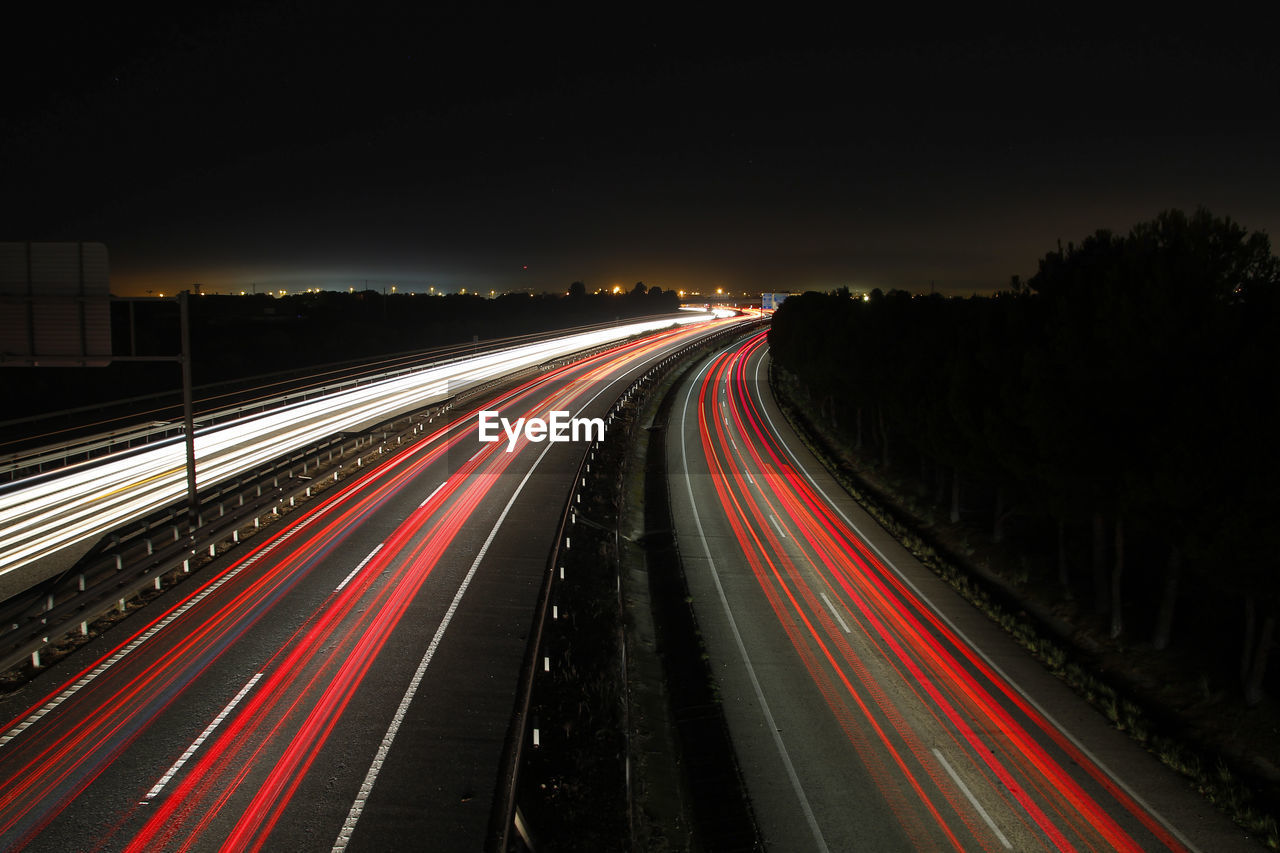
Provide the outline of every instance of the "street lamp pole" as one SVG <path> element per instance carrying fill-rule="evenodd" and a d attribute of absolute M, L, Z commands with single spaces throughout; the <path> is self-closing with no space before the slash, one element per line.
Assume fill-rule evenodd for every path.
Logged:
<path fill-rule="evenodd" d="M 189 294 L 184 290 L 179 296 L 181 335 L 181 350 L 179 358 L 181 366 L 183 389 L 183 413 L 187 463 L 188 517 L 189 533 L 194 533 L 198 525 L 198 512 L 194 429 L 193 396 L 191 369 L 191 354 L 189 320 Z"/>

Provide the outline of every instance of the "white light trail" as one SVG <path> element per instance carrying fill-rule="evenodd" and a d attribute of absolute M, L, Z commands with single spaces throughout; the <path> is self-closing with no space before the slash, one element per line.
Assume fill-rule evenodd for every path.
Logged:
<path fill-rule="evenodd" d="M 195 446 L 198 481 L 203 489 L 339 432 L 372 425 L 443 400 L 494 379 L 580 351 L 671 326 L 708 322 L 708 314 L 692 314 L 677 318 L 626 324 L 503 350 L 377 382 L 197 431 Z M 139 452 L 124 453 L 67 467 L 54 474 L 36 477 L 26 485 L 21 480 L 0 492 L 0 577 L 74 544 L 96 538 L 124 524 L 182 500 L 186 492 L 185 447 L 180 438 Z"/>

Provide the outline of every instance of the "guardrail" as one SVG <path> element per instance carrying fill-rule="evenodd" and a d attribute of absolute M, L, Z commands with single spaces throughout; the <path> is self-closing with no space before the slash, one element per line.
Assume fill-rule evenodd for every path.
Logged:
<path fill-rule="evenodd" d="M 610 328 L 617 323 L 600 323 L 500 339 L 488 343 L 466 344 L 440 348 L 433 357 L 426 351 L 421 354 L 432 360 L 386 370 L 351 376 L 317 385 L 309 385 L 269 397 L 247 401 L 198 414 L 194 420 L 197 430 L 248 415 L 258 414 L 298 402 L 457 363 L 482 354 L 492 354 L 559 337 Z M 179 410 L 173 421 L 154 419 L 144 427 L 124 427 L 56 444 L 0 455 L 0 479 L 8 482 L 71 464 L 159 442 L 176 440 L 184 434 Z M 660 320 L 662 316 L 631 318 L 628 322 Z M 445 353 L 464 351 L 459 354 L 439 357 Z"/>
<path fill-rule="evenodd" d="M 250 518 L 255 529 L 272 514 L 269 505 L 294 507 L 299 498 L 309 497 L 317 485 L 305 477 L 313 467 L 317 473 L 336 456 L 340 462 L 363 447 L 375 447 L 378 456 L 392 437 L 398 445 L 426 424 L 414 424 L 414 418 L 430 420 L 488 391 L 561 363 L 588 357 L 617 345 L 612 343 L 583 350 L 485 382 L 417 412 L 409 412 L 358 437 L 332 436 L 309 448 L 295 450 L 252 472 L 210 486 L 201 496 L 202 509 L 194 530 L 186 531 L 185 500 L 114 531 L 108 535 L 109 553 L 89 554 L 69 576 L 78 580 L 71 589 L 53 579 L 7 601 L 0 621 L 0 663 L 0 674 L 29 662 L 35 669 L 43 666 L 42 653 L 51 646 L 75 643 L 89 636 L 92 624 L 112 610 L 122 612 L 148 588 L 162 590 L 164 577 L 189 575 L 194 563 L 217 555 L 219 544 L 235 545 L 240 541 L 239 528 Z M 123 548 L 131 543 L 140 551 L 135 561 L 151 568 L 127 567 Z M 403 421 L 410 425 L 396 434 L 393 425 Z M 257 492 L 246 502 L 246 489 Z M 356 456 L 356 469 L 362 466 L 362 456 Z M 294 474 L 301 463 L 301 477 Z M 236 503 L 228 513 L 227 502 Z"/>
<path fill-rule="evenodd" d="M 553 546 L 547 560 L 525 657 L 518 683 L 516 708 L 509 728 L 489 827 L 487 853 L 508 853 L 513 850 L 536 853 L 531 829 L 526 823 L 517 801 L 521 770 L 526 748 L 540 746 L 540 730 L 531 722 L 531 705 L 535 682 L 539 674 L 539 660 L 544 657 L 543 647 L 555 585 L 567 581 L 562 571 L 563 551 L 571 546 L 570 532 L 577 521 L 576 507 L 587 482 L 585 475 L 602 444 L 596 440 L 585 451 L 566 499 Z M 749 332 L 769 321 L 760 321 L 720 331 L 683 347 L 652 366 L 621 393 L 608 410 L 606 418 L 611 422 L 636 394 L 646 394 L 684 360 L 698 352 Z M 606 441 L 630 441 L 639 427 L 634 421 L 620 440 L 615 432 L 606 432 Z M 615 563 L 619 560 L 615 549 Z M 628 809 L 631 798 L 628 791 Z"/>
<path fill-rule="evenodd" d="M 126 612 L 128 603 L 139 598 L 147 589 L 162 590 L 166 576 L 175 581 L 242 541 L 241 530 L 254 530 L 278 520 L 321 489 L 325 481 L 338 482 L 372 469 L 365 463 L 379 461 L 392 448 L 408 447 L 405 439 L 426 431 L 426 420 L 448 410 L 449 404 L 403 418 L 405 425 L 396 431 L 393 423 L 353 438 L 347 437 L 285 457 L 210 497 L 194 531 L 187 532 L 181 505 L 143 522 L 113 535 L 112 552 L 102 554 L 75 574 L 79 581 L 71 596 L 55 603 L 52 593 L 39 593 L 28 605 L 27 616 L 0 630 L 0 673 L 28 664 L 37 669 L 43 665 L 42 653 L 51 646 L 72 645 L 89 636 L 94 623 L 112 611 Z M 132 543 L 144 551 L 139 560 L 150 567 L 127 569 L 120 546 Z M 32 613 L 30 607 L 43 607 L 42 612 Z"/>

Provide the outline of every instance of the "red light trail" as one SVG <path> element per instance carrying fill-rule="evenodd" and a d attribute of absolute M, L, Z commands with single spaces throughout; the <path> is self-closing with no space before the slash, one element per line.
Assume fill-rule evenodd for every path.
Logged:
<path fill-rule="evenodd" d="M 99 849 L 271 849 L 273 834 L 320 752 L 340 731 L 353 698 L 365 688 L 373 664 L 390 653 L 407 612 L 423 599 L 425 585 L 446 554 L 472 548 L 466 533 L 484 518 L 481 508 L 508 492 L 536 453 L 523 438 L 509 454 L 504 445 L 485 444 L 475 454 L 474 414 L 446 424 L 383 464 L 345 482 L 232 563 L 199 582 L 176 603 L 12 719 L 0 741 L 0 847 L 18 850 L 30 845 L 65 815 L 75 816 L 78 801 L 111 766 L 148 744 L 146 758 L 129 759 L 144 767 L 161 767 L 130 790 L 106 792 L 118 815 L 92 836 Z M 702 333 L 707 329 L 665 332 L 547 372 L 485 404 L 532 417 L 554 409 L 586 406 L 621 377 Z M 250 672 L 216 704 L 219 714 L 181 721 L 180 730 L 193 732 L 180 745 L 155 747 L 175 742 L 159 726 L 213 668 L 240 659 L 238 643 L 278 620 L 297 620 L 266 659 L 242 661 Z M 443 464 L 445 481 L 397 523 L 358 566 L 343 566 L 329 594 L 303 594 L 324 561 L 388 503 Z M 348 785 L 354 787 L 370 762 L 367 757 Z M 328 844 L 339 835 L 340 824 L 332 826 Z"/>
<path fill-rule="evenodd" d="M 905 836 L 915 848 L 1102 850 L 1186 849 L 1175 833 L 1146 809 L 985 660 L 870 547 L 794 465 L 760 399 L 766 392 L 760 368 L 767 346 L 765 332 L 714 358 L 696 383 L 696 430 L 708 474 L 701 498 L 688 493 L 695 514 L 723 520 L 732 538 L 718 537 L 720 560 L 744 562 L 803 670 L 807 672 Z M 817 844 L 825 848 L 820 819 L 810 819 Z M 804 781 L 797 772 L 794 783 L 803 803 Z"/>

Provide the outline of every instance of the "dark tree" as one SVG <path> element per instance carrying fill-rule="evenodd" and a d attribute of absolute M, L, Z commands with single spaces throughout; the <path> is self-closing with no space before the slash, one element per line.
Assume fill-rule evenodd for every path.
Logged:
<path fill-rule="evenodd" d="M 1008 289 L 990 298 L 946 299 L 875 290 L 866 301 L 846 299 L 840 291 L 789 298 L 774 315 L 769 340 L 776 365 L 797 379 L 813 418 L 878 467 L 907 477 L 918 460 L 919 491 L 950 502 L 957 521 L 964 491 L 968 518 L 990 506 L 991 538 L 1000 542 L 1013 515 L 1037 514 L 1053 532 L 1058 582 L 1068 596 L 1075 582 L 1068 562 L 1074 530 L 1091 538 L 1093 609 L 1115 639 L 1146 631 L 1157 649 L 1175 644 L 1178 601 L 1196 599 L 1202 610 L 1181 629 L 1220 650 L 1223 634 L 1235 634 L 1236 672 L 1250 703 L 1261 698 L 1280 613 L 1279 502 L 1273 484 L 1280 479 L 1279 420 L 1272 412 L 1280 383 L 1280 265 L 1265 237 L 1201 209 L 1191 215 L 1169 210 L 1121 235 L 1103 230 L 1045 255 L 1031 280 L 1011 279 Z M 1225 620 L 1217 615 L 1225 606 L 1239 615 Z M 1206 614 L 1204 598 L 1220 603 Z"/>

